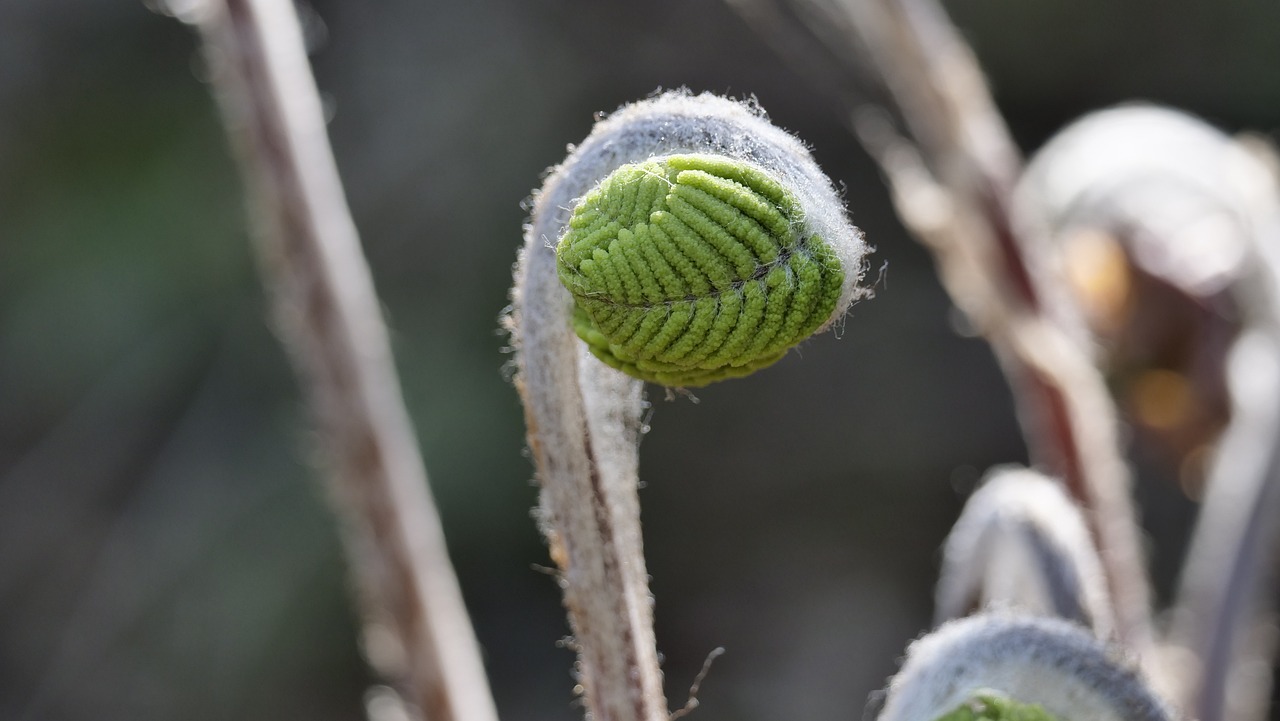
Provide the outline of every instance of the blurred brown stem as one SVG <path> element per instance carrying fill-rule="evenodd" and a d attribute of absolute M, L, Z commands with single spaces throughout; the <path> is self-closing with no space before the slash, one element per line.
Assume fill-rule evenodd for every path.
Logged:
<path fill-rule="evenodd" d="M 903 221 L 933 250 L 945 285 L 955 301 L 992 345 L 1011 382 L 1033 460 L 1059 478 L 1086 511 L 1112 594 L 1119 637 L 1142 652 L 1151 645 L 1149 589 L 1129 490 L 1130 482 L 1117 437 L 1117 416 L 1103 380 L 1077 339 L 1064 327 L 1050 282 L 1026 255 L 1008 216 L 1009 195 L 1020 171 L 1019 153 L 991 98 L 975 58 L 937 5 L 929 0 L 883 0 L 875 2 L 841 2 L 904 115 L 918 150 L 866 119 L 857 126 L 860 139 L 886 171 Z M 945 198 L 946 213 L 938 214 L 938 198 Z M 910 160 L 911 152 L 919 152 L 921 161 Z"/>
<path fill-rule="evenodd" d="M 260 267 L 273 304 L 273 315 L 317 421 L 322 453 L 331 477 L 333 507 L 343 524 L 343 539 L 365 616 L 364 645 L 373 665 L 394 684 L 402 699 L 429 721 L 496 721 L 496 716 L 477 645 L 447 553 L 440 522 L 428 490 L 426 474 L 401 394 L 381 313 L 328 142 L 321 105 L 293 5 L 289 0 L 224 0 L 171 8 L 199 26 L 211 79 L 249 191 L 248 201 L 257 223 Z"/>
<path fill-rule="evenodd" d="M 1033 462 L 1062 480 L 1071 494 L 1084 507 L 1105 571 L 1121 639 L 1140 653 L 1151 647 L 1150 596 L 1129 489 L 1128 472 L 1118 445 L 1116 413 L 1104 382 L 1072 328 L 1062 294 L 1025 253 L 1008 217 L 1008 196 L 1020 172 L 1020 155 L 994 103 L 972 52 L 933 0 L 790 0 L 791 13 L 779 6 L 780 0 L 728 0 L 787 56 L 811 63 L 819 56 L 796 41 L 805 35 L 828 48 L 823 67 L 801 68 L 835 87 L 853 88 L 868 62 L 889 93 L 884 102 L 904 121 L 911 142 L 898 135 L 886 112 L 869 108 L 866 99 L 849 90 L 843 98 L 856 134 L 887 175 L 900 216 L 911 231 L 933 252 L 942 278 L 954 302 L 990 342 L 1011 383 Z M 779 21 L 790 18 L 790 28 L 778 30 Z"/>

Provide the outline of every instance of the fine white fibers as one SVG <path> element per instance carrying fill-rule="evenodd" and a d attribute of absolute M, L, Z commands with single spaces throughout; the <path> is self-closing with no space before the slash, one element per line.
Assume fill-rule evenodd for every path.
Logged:
<path fill-rule="evenodd" d="M 757 106 L 707 93 L 694 95 L 686 91 L 672 91 L 625 106 L 598 123 L 591 133 L 552 174 L 559 182 L 549 183 L 537 205 L 556 214 L 538 224 L 552 247 L 564 232 L 577 200 L 618 167 L 660 156 L 684 153 L 717 154 L 754 164 L 777 178 L 800 202 L 805 233 L 818 236 L 834 250 L 845 274 L 841 295 L 823 330 L 841 318 L 853 301 L 869 296 L 871 291 L 859 285 L 865 273 L 870 249 L 859 230 L 849 222 L 845 206 L 828 177 L 821 171 L 803 144 L 791 135 L 771 124 Z"/>

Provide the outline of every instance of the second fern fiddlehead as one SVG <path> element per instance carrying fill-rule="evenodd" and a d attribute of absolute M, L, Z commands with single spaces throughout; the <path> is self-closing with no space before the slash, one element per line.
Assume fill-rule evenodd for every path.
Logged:
<path fill-rule="evenodd" d="M 1126 652 L 1077 625 L 1060 619 L 1031 617 L 1005 613 L 983 613 L 946 623 L 910 645 L 901 670 L 890 682 L 876 721 L 1073 721 L 1170 721 L 1175 718 L 1151 689 L 1147 678 Z"/>

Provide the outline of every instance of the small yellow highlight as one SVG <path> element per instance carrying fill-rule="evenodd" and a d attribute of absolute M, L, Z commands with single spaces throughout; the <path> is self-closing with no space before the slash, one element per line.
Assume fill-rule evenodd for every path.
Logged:
<path fill-rule="evenodd" d="M 1127 311 L 1131 290 L 1130 266 L 1123 247 L 1112 234 L 1095 229 L 1085 229 L 1072 234 L 1065 243 L 1064 263 L 1067 279 L 1095 330 L 1104 333 L 1117 332 Z"/>
<path fill-rule="evenodd" d="M 1193 394 L 1189 382 L 1184 376 L 1172 371 L 1160 369 L 1143 372 L 1133 384 L 1130 393 L 1130 399 L 1137 418 L 1142 424 L 1157 430 L 1169 430 L 1186 422 L 1190 415 L 1193 407 Z"/>
<path fill-rule="evenodd" d="M 553 530 L 549 529 L 545 532 L 548 539 L 549 547 L 549 554 L 552 560 L 561 571 L 567 571 L 569 567 L 569 559 L 567 551 L 558 533 Z"/>

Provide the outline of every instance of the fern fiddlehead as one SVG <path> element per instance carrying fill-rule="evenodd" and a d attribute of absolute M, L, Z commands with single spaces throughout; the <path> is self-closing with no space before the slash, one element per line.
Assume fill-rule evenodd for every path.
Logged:
<path fill-rule="evenodd" d="M 840 296 L 845 274 L 829 246 L 818 235 L 806 233 L 800 201 L 764 169 L 745 162 L 708 154 L 684 154 L 656 158 L 618 168 L 580 201 L 557 248 L 558 276 L 575 298 L 574 330 L 599 360 L 639 378 L 669 386 L 696 386 L 749 373 L 771 364 L 829 320 Z"/>
<path fill-rule="evenodd" d="M 854 300 L 871 295 L 861 283 L 870 249 L 850 221 L 837 190 L 797 139 L 768 122 L 757 105 L 677 90 L 625 106 L 604 119 L 549 174 L 533 197 L 507 323 L 517 353 L 515 382 L 521 393 L 541 494 L 538 516 L 557 563 L 579 660 L 577 667 L 585 704 L 593 718 L 620 721 L 668 721 L 640 533 L 637 447 L 644 409 L 641 378 L 670 386 L 699 386 L 766 366 L 811 332 L 835 323 Z"/>

